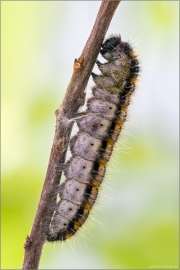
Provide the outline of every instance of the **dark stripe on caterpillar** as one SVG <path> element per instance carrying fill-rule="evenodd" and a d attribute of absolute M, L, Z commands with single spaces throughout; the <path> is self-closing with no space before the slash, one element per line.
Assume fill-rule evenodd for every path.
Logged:
<path fill-rule="evenodd" d="M 70 141 L 70 148 L 72 155 L 71 159 L 66 163 L 64 172 L 66 177 L 65 181 L 56 192 L 60 195 L 60 200 L 55 207 L 47 233 L 47 240 L 52 241 L 65 240 L 75 234 L 78 229 L 84 224 L 96 200 L 100 186 L 103 180 L 106 170 L 106 166 L 111 156 L 114 145 L 118 139 L 120 133 L 126 119 L 128 106 L 130 102 L 131 96 L 135 89 L 137 78 L 139 71 L 139 61 L 130 44 L 122 41 L 120 36 L 115 36 L 105 40 L 101 47 L 100 54 L 108 61 L 105 63 L 101 63 L 97 59 L 96 64 L 101 72 L 100 76 L 92 72 L 92 77 L 96 85 L 92 89 L 93 97 L 87 101 L 87 110 L 78 117 L 77 116 L 76 122 L 79 128 L 79 132 Z"/>

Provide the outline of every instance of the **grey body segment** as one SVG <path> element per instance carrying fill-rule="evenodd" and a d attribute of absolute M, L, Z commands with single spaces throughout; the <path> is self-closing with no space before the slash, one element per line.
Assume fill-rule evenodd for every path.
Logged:
<path fill-rule="evenodd" d="M 131 61 L 126 54 L 121 52 L 121 57 L 115 59 L 113 62 L 109 62 L 99 65 L 99 69 L 100 69 L 103 75 L 112 77 L 115 81 L 115 83 L 122 82 L 128 77 L 129 73 L 130 61 Z"/>
<path fill-rule="evenodd" d="M 71 151 L 72 151 L 74 155 L 80 156 L 88 160 L 94 161 L 97 159 L 98 155 L 98 151 L 101 145 L 101 140 L 95 138 L 91 136 L 87 133 L 80 133 L 73 139 L 72 144 Z"/>
<path fill-rule="evenodd" d="M 88 102 L 88 109 L 93 112 L 95 113 L 99 113 L 105 118 L 109 120 L 111 120 L 116 117 L 116 112 L 117 108 L 116 105 L 110 102 L 96 99 L 95 98 L 91 98 Z"/>
<path fill-rule="evenodd" d="M 62 193 L 62 200 L 68 200 L 78 205 L 81 205 L 84 198 L 85 192 L 87 185 L 81 183 L 73 179 L 69 180 L 66 180 L 65 182 L 64 189 Z"/>
<path fill-rule="evenodd" d="M 109 128 L 111 123 L 110 121 L 99 116 L 88 114 L 86 116 L 82 118 L 77 120 L 77 123 L 80 130 L 88 133 L 92 136 L 99 139 L 105 138 L 107 135 L 108 128 Z"/>
<path fill-rule="evenodd" d="M 66 177 L 69 179 L 73 178 L 74 179 L 78 180 L 80 182 L 85 183 L 89 183 L 92 177 L 93 162 L 77 156 L 78 157 L 72 157 L 70 161 L 66 172 L 65 173 Z"/>
<path fill-rule="evenodd" d="M 94 82 L 96 83 L 97 87 L 99 87 L 103 89 L 109 89 L 107 90 L 111 91 L 109 90 L 114 91 L 115 88 L 117 88 L 117 91 L 120 89 L 116 87 L 114 79 L 109 77 L 107 77 L 103 75 L 95 75 L 97 76 L 93 77 Z"/>
<path fill-rule="evenodd" d="M 50 236 L 55 238 L 59 232 L 61 232 L 66 231 L 69 225 L 69 220 L 66 218 L 60 215 L 55 215 L 55 216 L 52 221 L 51 224 L 51 226 L 48 233 L 49 233 Z"/>
<path fill-rule="evenodd" d="M 69 201 L 66 200 L 62 200 L 58 203 L 56 213 L 54 217 L 54 220 L 56 220 L 59 215 L 64 217 L 68 219 L 69 220 L 71 220 L 75 217 L 79 207 L 75 204 Z"/>
<path fill-rule="evenodd" d="M 96 98 L 106 101 L 113 102 L 111 103 L 119 104 L 120 100 L 120 97 L 119 93 L 115 93 L 108 91 L 106 91 L 106 90 L 95 87 L 93 87 L 92 92 L 93 92 L 93 96 Z"/>

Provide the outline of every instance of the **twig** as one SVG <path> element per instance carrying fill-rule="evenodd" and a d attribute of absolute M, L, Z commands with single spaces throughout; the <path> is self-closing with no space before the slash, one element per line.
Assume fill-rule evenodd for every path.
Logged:
<path fill-rule="evenodd" d="M 49 220 L 47 220 L 48 207 L 54 203 L 56 198 L 52 195 L 55 187 L 59 185 L 62 172 L 59 167 L 65 162 L 66 153 L 70 135 L 72 129 L 73 121 L 68 121 L 75 116 L 80 106 L 83 106 L 85 97 L 84 90 L 88 81 L 100 48 L 109 25 L 115 11 L 120 2 L 121 1 L 102 1 L 94 26 L 87 42 L 83 50 L 81 57 L 75 60 L 74 67 L 74 71 L 66 92 L 63 102 L 56 111 L 56 128 L 52 147 L 47 171 L 41 195 L 35 219 L 32 227 L 30 236 L 27 236 L 24 246 L 25 250 L 25 254 L 22 269 L 38 269 L 38 268 L 43 246 L 46 241 L 46 235 L 45 235 Z"/>

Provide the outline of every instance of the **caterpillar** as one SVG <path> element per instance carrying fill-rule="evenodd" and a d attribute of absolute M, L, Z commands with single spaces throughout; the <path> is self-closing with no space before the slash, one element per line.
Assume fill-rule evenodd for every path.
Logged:
<path fill-rule="evenodd" d="M 139 62 L 136 54 L 129 43 L 121 41 L 121 36 L 113 36 L 105 40 L 101 46 L 100 53 L 106 61 L 104 64 L 97 60 L 96 63 L 101 73 L 102 74 L 98 75 L 92 72 L 92 77 L 96 85 L 92 89 L 92 93 L 93 97 L 89 98 L 87 102 L 87 108 L 82 117 L 77 117 L 76 122 L 79 128 L 78 133 L 70 141 L 70 148 L 72 156 L 66 164 L 65 174 L 66 180 L 59 187 L 58 192 L 61 200 L 56 204 L 55 210 L 46 234 L 48 242 L 57 241 L 63 241 L 74 235 L 85 222 L 96 200 L 100 186 L 103 180 L 106 170 L 106 166 L 111 156 L 114 145 L 118 139 L 120 133 L 126 119 L 128 106 L 130 102 L 131 96 L 135 89 L 139 70 Z"/>

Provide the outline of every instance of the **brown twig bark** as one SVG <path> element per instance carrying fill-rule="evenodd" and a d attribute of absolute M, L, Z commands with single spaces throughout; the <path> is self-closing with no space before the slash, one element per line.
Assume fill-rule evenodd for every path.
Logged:
<path fill-rule="evenodd" d="M 46 229 L 50 220 L 47 220 L 48 207 L 55 202 L 55 198 L 53 195 L 55 187 L 59 185 L 62 172 L 60 172 L 60 165 L 64 163 L 68 144 L 73 122 L 69 120 L 75 116 L 80 106 L 83 106 L 85 97 L 84 91 L 88 81 L 95 62 L 97 58 L 100 48 L 109 25 L 116 9 L 120 2 L 121 1 L 102 1 L 96 20 L 91 33 L 83 50 L 81 57 L 75 60 L 74 66 L 74 70 L 63 101 L 59 108 L 56 111 L 56 128 L 47 171 L 38 207 L 37 211 L 31 231 L 30 236 L 27 236 L 24 246 L 25 250 L 25 254 L 22 269 L 38 269 L 38 268 L 43 246 L 46 241 Z"/>

